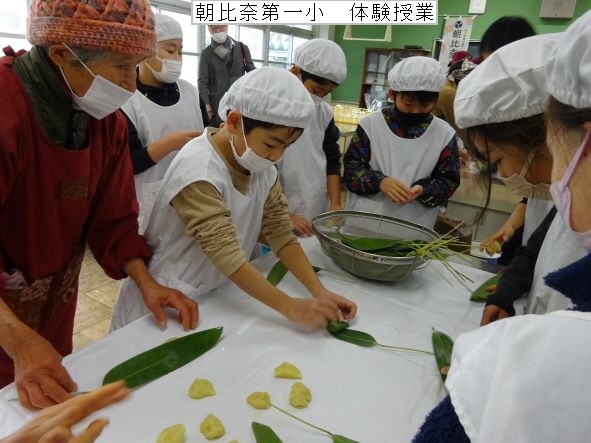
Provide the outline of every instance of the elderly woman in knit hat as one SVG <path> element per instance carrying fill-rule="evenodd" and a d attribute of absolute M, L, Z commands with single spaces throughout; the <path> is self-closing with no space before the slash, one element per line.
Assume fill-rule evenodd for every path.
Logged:
<path fill-rule="evenodd" d="M 118 109 L 135 91 L 135 70 L 138 63 L 155 52 L 154 17 L 146 0 L 98 0 L 92 1 L 36 0 L 31 2 L 27 36 L 33 47 L 29 52 L 10 53 L 0 61 L 0 101 L 3 105 L 0 136 L 0 281 L 0 387 L 15 381 L 21 403 L 28 408 L 42 408 L 68 399 L 76 384 L 61 363 L 62 357 L 72 351 L 72 336 L 80 268 L 86 243 L 109 277 L 118 279 L 129 276 L 137 283 L 144 301 L 162 327 L 166 322 L 164 306 L 176 307 L 185 328 L 195 328 L 197 319 L 197 305 L 180 292 L 160 285 L 149 274 L 146 264 L 152 253 L 144 238 L 138 234 L 137 209 L 127 142 L 127 124 Z"/>

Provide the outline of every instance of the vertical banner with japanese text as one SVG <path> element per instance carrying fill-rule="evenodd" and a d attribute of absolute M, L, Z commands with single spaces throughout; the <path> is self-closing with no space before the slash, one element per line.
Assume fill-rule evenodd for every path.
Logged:
<path fill-rule="evenodd" d="M 457 51 L 467 51 L 475 16 L 448 16 L 445 21 L 442 38 L 442 43 L 439 55 L 439 62 L 446 68 L 451 58 L 453 53 Z"/>

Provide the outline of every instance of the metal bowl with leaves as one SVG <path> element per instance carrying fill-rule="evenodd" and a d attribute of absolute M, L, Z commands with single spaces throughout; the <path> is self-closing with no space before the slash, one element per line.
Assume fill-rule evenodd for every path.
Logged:
<path fill-rule="evenodd" d="M 312 228 L 320 242 L 323 252 L 345 270 L 356 276 L 363 278 L 382 281 L 398 281 L 404 278 L 417 268 L 425 264 L 427 260 L 422 256 L 402 251 L 392 252 L 399 240 L 424 244 L 440 238 L 438 234 L 432 230 L 410 222 L 382 215 L 363 212 L 343 210 L 330 212 L 318 215 L 312 221 Z"/>

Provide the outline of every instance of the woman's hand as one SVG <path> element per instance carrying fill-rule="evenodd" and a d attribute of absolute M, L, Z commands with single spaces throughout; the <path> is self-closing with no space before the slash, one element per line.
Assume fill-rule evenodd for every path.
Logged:
<path fill-rule="evenodd" d="M 123 382 L 116 382 L 102 387 L 92 392 L 71 398 L 64 402 L 50 407 L 40 412 L 28 423 L 12 434 L 2 439 L 2 443 L 90 443 L 95 441 L 108 423 L 108 419 L 97 419 L 91 422 L 87 428 L 78 436 L 74 436 L 71 427 L 91 414 L 105 407 L 120 401 L 126 397 L 131 392 L 125 386 Z"/>

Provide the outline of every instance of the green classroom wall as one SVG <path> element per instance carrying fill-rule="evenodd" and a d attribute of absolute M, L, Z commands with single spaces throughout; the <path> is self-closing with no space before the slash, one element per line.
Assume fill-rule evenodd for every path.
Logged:
<path fill-rule="evenodd" d="M 332 94 L 332 101 L 342 102 L 357 103 L 360 91 L 365 53 L 365 48 L 400 48 L 406 45 L 419 45 L 431 51 L 433 40 L 441 37 L 444 19 L 442 15 L 468 15 L 469 0 L 439 0 L 439 25 L 392 26 L 392 42 L 385 42 L 350 40 L 343 40 L 345 25 L 335 25 L 334 41 L 342 47 L 347 57 L 348 73 L 347 78 Z M 485 13 L 477 15 L 472 30 L 471 39 L 479 39 L 489 25 L 501 16 L 508 15 L 517 15 L 526 18 L 532 25 L 538 34 L 542 34 L 562 31 L 572 23 L 575 19 L 591 9 L 591 0 L 577 0 L 573 19 L 543 19 L 539 17 L 540 6 L 542 0 L 487 0 Z M 366 38 L 384 38 L 385 26 L 371 25 L 354 25 L 352 29 L 352 36 Z"/>

